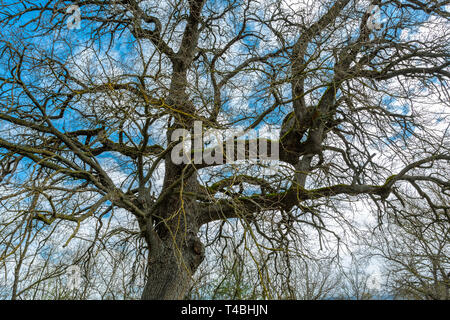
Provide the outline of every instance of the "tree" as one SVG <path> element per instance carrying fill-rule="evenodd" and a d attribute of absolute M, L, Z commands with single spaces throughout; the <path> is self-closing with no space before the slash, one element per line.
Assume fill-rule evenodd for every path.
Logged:
<path fill-rule="evenodd" d="M 385 273 L 389 280 L 388 285 L 392 295 L 397 298 L 428 300 L 450 300 L 450 236 L 448 204 L 448 199 L 444 198 L 438 191 L 431 188 L 428 193 L 429 197 L 441 204 L 440 208 L 430 209 L 413 198 L 409 199 L 403 207 L 397 207 L 398 213 L 385 220 L 385 227 L 378 229 L 370 245 L 374 254 L 385 261 Z"/>
<path fill-rule="evenodd" d="M 289 253 L 304 250 L 304 229 L 316 230 L 320 247 L 325 235 L 341 239 L 330 227 L 346 223 L 342 213 L 344 203 L 366 198 L 378 207 L 408 196 L 399 188 L 406 183 L 414 187 L 432 208 L 436 206 L 423 189 L 428 182 L 448 193 L 450 146 L 444 127 L 448 125 L 449 35 L 447 1 L 324 1 L 226 1 L 42 0 L 0 3 L 1 38 L 0 43 L 0 157 L 2 186 L 1 261 L 15 257 L 34 236 L 45 242 L 58 229 L 66 235 L 64 246 L 83 241 L 89 245 L 76 261 L 94 263 L 98 252 L 109 253 L 111 244 L 126 243 L 123 239 L 135 240 L 136 258 L 146 256 L 146 275 L 142 299 L 181 299 L 187 293 L 192 277 L 205 257 L 205 244 L 222 237 L 225 221 L 241 223 L 243 240 L 253 239 L 258 255 L 269 249 L 272 258 L 288 267 Z M 215 144 L 207 139 L 195 146 L 195 130 L 201 120 L 201 130 L 241 131 L 271 129 L 276 136 L 247 139 L 246 135 Z M 251 163 L 241 161 L 236 151 L 229 156 L 224 150 L 237 148 L 243 140 L 245 156 L 252 155 L 251 143 L 257 142 L 259 152 Z M 187 163 L 175 161 L 180 158 L 180 131 L 185 141 L 192 139 L 195 150 L 184 155 Z M 279 147 L 278 159 L 268 163 L 276 174 L 267 174 L 263 148 L 271 160 Z M 382 27 L 368 8 L 377 5 L 385 22 Z M 257 268 L 262 284 L 267 278 L 266 265 Z M 33 247 L 33 257 L 41 252 Z"/>
<path fill-rule="evenodd" d="M 372 280 L 371 275 L 367 271 L 367 266 L 369 261 L 363 258 L 359 257 L 352 257 L 352 262 L 349 267 L 341 267 L 339 274 L 341 277 L 341 283 L 340 292 L 336 297 L 341 299 L 360 300 L 368 300 L 376 298 L 377 290 L 375 290 L 370 282 Z"/>
<path fill-rule="evenodd" d="M 275 299 L 304 300 L 317 300 L 334 298 L 338 292 L 341 284 L 339 279 L 341 275 L 336 272 L 339 268 L 336 257 L 303 250 L 296 252 L 293 247 L 287 252 L 278 253 L 274 250 L 265 250 L 259 253 L 257 248 L 248 248 L 238 243 L 231 245 L 216 244 L 209 247 L 207 257 L 197 271 L 188 298 L 193 299 L 236 299 L 240 300 L 253 299 L 262 299 L 270 297 Z M 263 241 L 258 241 L 255 245 L 263 246 Z M 245 237 L 235 237 L 235 239 L 242 240 L 246 241 Z M 330 255 L 334 250 L 324 251 Z M 218 253 L 213 249 L 219 249 Z M 254 263 L 248 263 L 255 259 Z"/>

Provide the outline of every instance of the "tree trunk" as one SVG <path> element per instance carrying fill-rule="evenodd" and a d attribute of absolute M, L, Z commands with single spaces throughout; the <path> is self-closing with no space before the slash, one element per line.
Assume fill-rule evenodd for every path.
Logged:
<path fill-rule="evenodd" d="M 199 227 L 196 215 L 198 211 L 196 198 L 183 198 L 180 202 L 180 193 L 176 192 L 160 204 L 158 211 L 155 217 L 159 217 L 159 222 L 152 226 L 147 226 L 146 234 L 152 233 L 157 240 L 152 241 L 148 240 L 149 247 L 148 270 L 147 279 L 141 300 L 176 300 L 184 298 L 189 288 L 192 277 L 204 258 L 204 246 L 198 237 Z M 167 155 L 165 169 L 165 180 L 163 186 L 163 194 L 176 181 L 178 177 L 183 176 L 183 189 L 188 192 L 197 193 L 200 187 L 195 174 L 185 174 L 180 166 L 176 166 L 172 163 L 171 158 Z"/>
<path fill-rule="evenodd" d="M 142 296 L 142 300 L 176 300 L 183 299 L 189 288 L 191 280 L 193 275 L 204 258 L 204 247 L 196 235 L 191 234 L 182 242 L 185 243 L 176 249 L 173 239 L 169 239 L 163 244 L 162 249 L 157 257 L 149 259 L 148 272 L 148 278 Z"/>

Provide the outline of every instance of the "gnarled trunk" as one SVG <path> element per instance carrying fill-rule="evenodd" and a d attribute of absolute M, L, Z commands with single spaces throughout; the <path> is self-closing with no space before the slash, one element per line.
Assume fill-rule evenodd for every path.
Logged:
<path fill-rule="evenodd" d="M 148 278 L 142 296 L 142 300 L 172 300 L 183 299 L 189 288 L 190 284 L 191 278 L 204 258 L 204 247 L 196 235 L 192 234 L 188 234 L 183 241 L 177 241 L 177 245 L 170 238 L 163 244 L 159 253 L 156 257 L 149 259 L 148 272 Z"/>
<path fill-rule="evenodd" d="M 165 176 L 161 195 L 164 199 L 158 205 L 156 213 L 152 215 L 152 219 L 141 223 L 141 229 L 145 234 L 149 249 L 147 281 L 141 299 L 144 300 L 183 299 L 189 288 L 191 279 L 204 257 L 204 247 L 198 235 L 199 229 L 199 224 L 197 215 L 199 210 L 196 197 L 183 195 L 184 192 L 195 194 L 200 192 L 201 188 L 194 170 L 187 170 L 182 166 L 174 164 L 169 153 L 165 160 Z M 151 200 L 149 200 L 147 208 L 151 208 Z"/>
<path fill-rule="evenodd" d="M 195 198 L 184 198 L 181 203 L 179 194 L 175 193 L 162 202 L 156 216 L 162 219 L 152 227 L 147 225 L 147 232 L 153 232 L 153 241 L 149 240 L 148 277 L 142 296 L 142 300 L 166 300 L 183 299 L 189 288 L 191 279 L 204 257 L 204 247 L 198 235 L 199 227 L 196 215 L 198 210 Z M 167 189 L 180 174 L 168 158 L 166 165 L 166 175 L 163 190 Z M 196 192 L 199 185 L 195 175 L 185 176 L 183 187 L 188 191 Z"/>

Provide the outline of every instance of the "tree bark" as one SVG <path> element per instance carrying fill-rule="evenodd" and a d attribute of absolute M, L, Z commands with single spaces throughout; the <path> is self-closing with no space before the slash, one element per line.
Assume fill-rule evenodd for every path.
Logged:
<path fill-rule="evenodd" d="M 170 186 L 181 176 L 185 177 L 182 183 L 184 191 L 197 192 L 199 187 L 196 175 L 183 173 L 181 167 L 173 164 L 167 156 L 165 179 L 163 186 L 163 193 L 167 191 L 173 193 L 161 202 L 155 217 L 158 221 L 152 226 L 147 226 L 147 233 L 152 232 L 154 240 L 148 240 L 149 250 L 147 279 L 141 300 L 174 300 L 183 299 L 189 288 L 192 277 L 205 256 L 204 247 L 198 235 L 199 231 L 198 214 L 199 209 L 196 202 L 196 198 L 189 198 L 182 196 L 183 200 L 180 200 L 180 193 L 170 190 Z"/>
<path fill-rule="evenodd" d="M 191 279 L 193 275 L 204 258 L 204 247 L 197 236 L 193 234 L 189 234 L 180 246 L 178 242 L 176 246 L 173 239 L 169 239 L 162 244 L 162 248 L 157 256 L 149 259 L 148 270 L 148 276 L 142 296 L 142 300 L 176 300 L 183 299 L 189 288 Z"/>

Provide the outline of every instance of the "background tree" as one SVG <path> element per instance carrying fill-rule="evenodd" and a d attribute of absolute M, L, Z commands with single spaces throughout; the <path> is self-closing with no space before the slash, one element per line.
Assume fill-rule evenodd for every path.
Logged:
<path fill-rule="evenodd" d="M 324 250 L 320 253 L 304 248 L 295 252 L 286 252 L 278 253 L 274 250 L 257 251 L 256 243 L 249 247 L 243 246 L 245 238 L 235 236 L 234 239 L 228 238 L 228 245 L 216 244 L 208 246 L 208 255 L 195 275 L 193 284 L 188 295 L 189 299 L 262 299 L 270 297 L 276 299 L 289 299 L 314 300 L 334 298 L 338 294 L 341 287 L 338 258 L 333 255 L 333 250 Z M 238 241 L 243 240 L 241 244 L 237 243 L 230 244 L 233 240 Z M 264 241 L 258 241 L 259 246 Z"/>
<path fill-rule="evenodd" d="M 385 227 L 378 229 L 369 247 L 375 256 L 380 257 L 385 262 L 384 266 L 389 288 L 392 296 L 401 299 L 440 300 L 450 300 L 450 224 L 448 212 L 448 200 L 443 197 L 438 190 L 430 189 L 427 195 L 438 203 L 442 201 L 442 206 L 433 210 L 425 206 L 413 198 L 407 200 L 404 207 L 400 207 L 395 215 L 391 215 L 390 221 L 385 222 Z"/>
<path fill-rule="evenodd" d="M 238 225 L 240 232 L 230 236 L 240 238 L 256 267 L 263 297 L 271 299 L 269 265 L 289 269 L 290 255 L 303 254 L 324 246 L 340 247 L 345 236 L 333 230 L 343 227 L 357 228 L 346 213 L 352 202 L 365 199 L 380 210 L 407 197 L 410 185 L 432 209 L 439 206 L 426 194 L 425 184 L 433 184 L 448 197 L 450 148 L 448 137 L 449 24 L 448 1 L 263 1 L 146 1 L 130 0 L 90 1 L 41 0 L 0 2 L 0 124 L 1 204 L 0 259 L 7 274 L 13 264 L 21 273 L 38 259 L 41 264 L 52 236 L 58 234 L 67 250 L 63 256 L 48 258 L 52 264 L 61 257 L 65 264 L 82 263 L 85 276 L 108 255 L 136 261 L 135 274 L 143 275 L 143 299 L 180 299 L 187 293 L 192 277 L 205 257 L 205 244 L 225 243 L 230 231 L 224 228 L 227 224 Z M 269 133 L 258 138 L 263 147 L 272 138 L 280 141 L 279 161 L 270 164 L 277 174 L 264 174 L 265 161 L 253 164 L 240 161 L 224 165 L 203 163 L 175 164 L 171 156 L 177 142 L 170 139 L 175 129 L 193 130 L 195 120 L 203 121 L 203 130 L 258 129 Z M 68 30 L 66 9 L 73 4 L 80 6 L 81 30 Z M 385 22 L 380 30 L 371 29 L 369 5 L 379 5 Z M 136 278 L 127 272 L 122 285 L 135 293 Z M 105 288 L 117 285 L 118 272 L 111 272 Z M 218 147 L 213 155 L 223 160 L 223 154 Z M 24 291 L 18 283 L 12 297 Z M 318 233 L 309 244 L 311 229 Z M 43 277 L 36 274 L 37 286 Z M 256 263 L 266 256 L 265 264 Z"/>
<path fill-rule="evenodd" d="M 368 272 L 368 268 L 369 262 L 366 257 L 357 256 L 353 256 L 349 266 L 340 266 L 338 274 L 341 277 L 340 286 L 336 297 L 340 299 L 353 300 L 363 300 L 380 299 L 381 297 L 377 296 L 378 292 L 371 282 L 374 275 Z"/>

